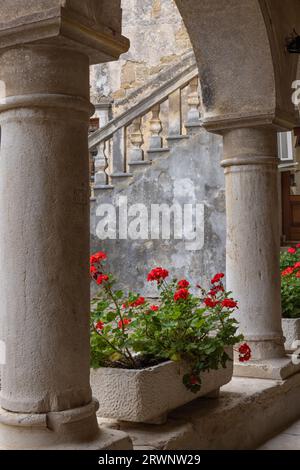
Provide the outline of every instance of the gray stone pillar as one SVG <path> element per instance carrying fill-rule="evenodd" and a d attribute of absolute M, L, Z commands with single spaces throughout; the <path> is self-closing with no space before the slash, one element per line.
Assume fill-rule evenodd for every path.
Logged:
<path fill-rule="evenodd" d="M 240 322 L 240 328 L 252 350 L 253 360 L 264 360 L 272 358 L 279 358 L 284 356 L 283 336 L 281 325 L 280 279 L 279 260 L 280 243 L 279 236 L 279 210 L 278 205 L 277 148 L 276 131 L 263 128 L 232 129 L 224 132 L 224 159 L 222 164 L 225 169 L 226 181 L 227 227 L 227 287 L 239 301 L 238 318 Z"/>
<path fill-rule="evenodd" d="M 77 448 L 122 448 L 128 446 L 128 439 L 122 435 L 99 430 L 96 418 L 97 403 L 93 401 L 89 381 L 89 168 L 87 137 L 89 118 L 93 111 L 89 99 L 89 49 L 81 46 L 96 46 L 97 34 L 93 36 L 93 42 L 86 41 L 87 27 L 79 32 L 78 16 L 70 42 L 65 38 L 61 41 L 59 28 L 54 38 L 45 38 L 50 19 L 44 17 L 53 15 L 52 9 L 39 21 L 37 34 L 43 34 L 43 40 L 32 41 L 19 29 L 20 35 L 9 36 L 10 48 L 1 49 L 0 60 L 1 99 L 0 106 L 1 145 L 0 172 L 0 266 L 1 330 L 6 349 L 6 362 L 3 367 L 0 400 L 0 449 Z M 40 23 L 48 21 L 43 31 Z M 68 26 L 68 35 L 73 26 L 71 22 Z M 35 28 L 36 16 L 30 27 Z"/>

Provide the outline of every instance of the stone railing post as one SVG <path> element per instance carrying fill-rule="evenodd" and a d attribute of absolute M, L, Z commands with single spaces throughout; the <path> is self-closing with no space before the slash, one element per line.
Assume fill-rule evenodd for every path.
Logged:
<path fill-rule="evenodd" d="M 149 145 L 149 149 L 152 150 L 157 149 L 161 149 L 163 145 L 163 140 L 161 136 L 160 135 L 162 131 L 162 124 L 160 118 L 160 104 L 156 104 L 152 109 L 152 116 L 150 120 L 150 129 L 151 135 Z"/>
<path fill-rule="evenodd" d="M 100 189 L 108 184 L 108 176 L 106 172 L 106 171 L 108 167 L 108 163 L 105 151 L 106 151 L 106 142 L 100 142 L 100 143 L 97 147 L 97 154 L 95 157 L 94 164 L 95 172 L 94 179 L 94 183 L 95 189 Z"/>
<path fill-rule="evenodd" d="M 200 108 L 199 85 L 199 77 L 194 77 L 189 84 L 189 90 L 187 102 L 188 102 L 188 108 L 187 121 L 185 125 L 187 129 L 188 134 L 193 134 L 198 127 L 201 126 L 200 115 Z"/>
<path fill-rule="evenodd" d="M 129 136 L 131 144 L 131 148 L 129 152 L 129 162 L 131 163 L 138 162 L 142 162 L 144 159 L 144 153 L 142 147 L 144 141 L 143 140 L 143 135 L 141 130 L 141 126 L 142 120 L 140 116 L 133 121 L 130 132 L 130 136 Z"/>
<path fill-rule="evenodd" d="M 60 2 L 48 2 L 50 10 L 35 10 L 40 2 L 30 2 L 22 19 L 9 16 L 10 10 L 15 13 L 21 2 L 12 0 L 0 3 L 1 15 L 6 14 L 6 22 L 1 24 L 0 67 L 1 92 L 0 111 L 1 139 L 0 179 L 0 266 L 1 332 L 6 351 L 6 362 L 2 369 L 0 403 L 0 449 L 79 449 L 124 448 L 126 437 L 99 430 L 96 418 L 97 403 L 93 400 L 89 380 L 89 319 L 90 297 L 89 258 L 89 181 L 88 136 L 89 118 L 93 111 L 89 98 L 89 62 L 112 60 L 127 49 L 127 42 L 120 35 L 92 29 L 87 19 L 60 7 Z"/>

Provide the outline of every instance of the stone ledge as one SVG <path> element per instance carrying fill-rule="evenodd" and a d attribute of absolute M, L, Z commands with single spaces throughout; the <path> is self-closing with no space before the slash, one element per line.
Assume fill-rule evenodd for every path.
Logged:
<path fill-rule="evenodd" d="M 227 385 L 221 389 L 220 398 L 215 400 L 201 398 L 171 413 L 168 422 L 164 425 L 136 425 L 106 420 L 99 420 L 102 426 L 115 428 L 127 432 L 132 439 L 135 449 L 147 447 L 163 450 L 225 450 L 229 449 L 238 450 L 256 449 L 277 433 L 300 417 L 300 404 L 299 400 L 300 386 L 300 374 L 298 373 L 284 381 L 244 378 L 235 378 Z"/>

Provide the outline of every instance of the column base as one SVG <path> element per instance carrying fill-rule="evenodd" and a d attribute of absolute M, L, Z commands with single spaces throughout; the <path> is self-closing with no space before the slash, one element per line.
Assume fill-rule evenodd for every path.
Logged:
<path fill-rule="evenodd" d="M 98 402 L 92 401 L 89 405 L 79 408 L 58 412 L 50 412 L 46 414 L 29 414 L 13 413 L 0 408 L 0 450 L 128 450 L 132 449 L 132 443 L 129 437 L 126 433 L 109 429 L 100 429 L 97 422 L 96 415 L 96 411 L 98 407 Z"/>
<path fill-rule="evenodd" d="M 235 362 L 233 375 L 237 377 L 259 378 L 264 379 L 280 380 L 284 380 L 300 371 L 300 360 L 294 357 L 286 355 L 286 356 L 279 358 L 266 359 L 256 360 L 252 360 L 246 363 Z"/>

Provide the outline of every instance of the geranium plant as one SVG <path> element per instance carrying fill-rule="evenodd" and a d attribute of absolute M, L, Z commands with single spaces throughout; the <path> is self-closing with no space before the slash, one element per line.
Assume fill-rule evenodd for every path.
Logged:
<path fill-rule="evenodd" d="M 296 247 L 291 247 L 286 251 L 281 253 L 281 289 L 282 311 L 283 318 L 300 318 L 300 244 L 297 244 Z"/>
<path fill-rule="evenodd" d="M 238 322 L 231 314 L 239 307 L 230 292 L 226 292 L 223 283 L 224 274 L 219 273 L 211 281 L 211 289 L 207 292 L 202 286 L 197 286 L 198 295 L 191 293 L 191 284 L 186 280 L 169 279 L 169 271 L 160 267 L 153 269 L 148 275 L 148 282 L 156 283 L 159 294 L 159 298 L 156 304 L 149 303 L 145 298 L 133 293 L 126 295 L 121 291 L 115 289 L 116 281 L 112 274 L 105 272 L 106 255 L 100 251 L 91 257 L 91 277 L 102 289 L 92 302 L 91 329 L 91 343 L 92 367 L 116 367 L 134 369 L 143 368 L 169 360 L 176 361 L 183 361 L 189 365 L 189 373 L 185 375 L 183 381 L 187 388 L 196 393 L 201 389 L 201 372 L 226 366 L 226 362 L 230 360 L 225 348 L 242 342 L 244 336 L 237 334 Z M 248 344 L 242 344 L 238 350 L 240 361 L 248 361 L 252 355 Z"/>

